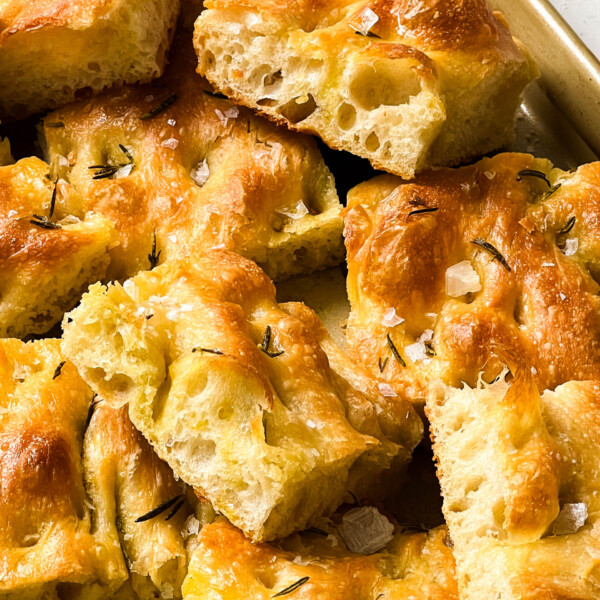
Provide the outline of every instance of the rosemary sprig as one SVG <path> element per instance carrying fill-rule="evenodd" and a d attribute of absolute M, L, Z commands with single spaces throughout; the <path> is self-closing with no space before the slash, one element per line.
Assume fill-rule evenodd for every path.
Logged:
<path fill-rule="evenodd" d="M 352 497 L 356 505 L 360 507 L 361 506 L 360 502 L 357 497 L 352 491 L 348 490 L 348 492 Z"/>
<path fill-rule="evenodd" d="M 92 418 L 95 411 L 96 406 L 102 402 L 103 400 L 102 398 L 98 399 L 96 399 L 98 394 L 94 394 L 94 397 L 89 407 L 85 426 L 84 431 L 87 431 L 88 428 Z"/>
<path fill-rule="evenodd" d="M 107 164 L 101 165 L 93 165 L 88 167 L 89 170 L 95 170 L 92 179 L 96 180 L 103 179 L 112 178 L 121 168 L 126 167 L 134 163 L 133 157 L 127 148 L 123 144 L 119 144 L 120 149 L 129 161 L 128 163 L 121 163 L 118 165 L 111 165 Z"/>
<path fill-rule="evenodd" d="M 558 235 L 565 235 L 569 233 L 573 228 L 575 224 L 576 220 L 576 216 L 571 216 L 568 220 L 566 224 L 562 229 L 558 231 Z"/>
<path fill-rule="evenodd" d="M 161 514 L 170 508 L 179 501 L 180 501 L 183 496 L 184 495 L 180 494 L 160 504 L 160 505 L 136 519 L 135 522 L 138 523 L 146 521 L 152 519 Z"/>
<path fill-rule="evenodd" d="M 480 238 L 476 238 L 470 242 L 474 244 L 485 250 L 493 256 L 493 260 L 498 260 L 503 267 L 509 272 L 511 271 L 511 268 L 504 257 L 493 245 L 486 241 Z"/>
<path fill-rule="evenodd" d="M 293 584 L 277 593 L 270 597 L 275 598 L 287 595 L 293 592 L 299 588 L 306 583 L 310 579 L 309 576 L 305 576 Z"/>
<path fill-rule="evenodd" d="M 400 363 L 402 367 L 406 367 L 406 364 L 393 342 L 389 333 L 388 333 L 386 337 L 387 337 L 388 346 L 389 346 L 395 359 Z"/>
<path fill-rule="evenodd" d="M 192 353 L 199 351 L 202 353 L 205 352 L 217 355 L 223 355 L 223 352 L 217 349 L 207 348 L 192 348 Z"/>
<path fill-rule="evenodd" d="M 438 211 L 440 209 L 437 207 L 434 207 L 430 208 L 425 208 L 411 211 L 407 216 L 407 219 L 414 215 L 418 215 L 422 214 L 431 213 Z"/>
<path fill-rule="evenodd" d="M 313 527 L 306 529 L 304 533 L 310 533 L 318 535 L 325 537 L 328 537 L 329 534 L 325 531 L 319 528 Z"/>
<path fill-rule="evenodd" d="M 172 105 L 177 98 L 177 94 L 173 93 L 160 103 L 151 109 L 140 117 L 141 120 L 146 120 L 151 118 L 162 112 Z"/>
<path fill-rule="evenodd" d="M 536 170 L 530 169 L 525 169 L 518 173 L 517 181 L 521 182 L 523 177 L 534 177 L 539 179 L 545 182 L 549 188 L 553 188 L 552 187 L 551 183 L 545 173 Z"/>
<path fill-rule="evenodd" d="M 409 200 L 408 203 L 412 206 L 426 206 L 426 204 L 424 200 L 419 196 L 415 196 L 415 197 Z"/>
<path fill-rule="evenodd" d="M 53 380 L 59 377 L 61 373 L 62 369 L 66 362 L 67 361 L 63 361 L 59 363 L 59 364 L 56 368 L 53 375 L 52 380 Z"/>
<path fill-rule="evenodd" d="M 425 354 L 428 356 L 432 357 L 436 356 L 436 353 L 433 347 L 433 345 L 431 341 L 426 341 L 425 343 L 424 341 L 425 349 Z"/>
<path fill-rule="evenodd" d="M 52 122 L 46 123 L 46 127 L 55 128 L 64 128 L 64 123 L 59 121 L 57 122 Z"/>
<path fill-rule="evenodd" d="M 271 358 L 277 357 L 283 354 L 283 351 L 278 351 L 272 352 L 269 350 L 271 342 L 271 326 L 268 324 L 263 335 L 263 339 L 262 343 L 258 345 L 258 348 L 266 354 Z"/>
<path fill-rule="evenodd" d="M 213 98 L 220 99 L 229 99 L 225 95 L 219 92 L 210 91 L 205 89 L 202 91 L 207 95 Z"/>
<path fill-rule="evenodd" d="M 157 248 L 157 242 L 156 233 L 154 230 L 153 237 L 153 241 L 151 253 L 147 257 L 150 264 L 150 270 L 152 270 L 157 266 L 160 259 L 161 251 L 156 252 Z"/>
<path fill-rule="evenodd" d="M 43 229 L 53 230 L 62 228 L 60 224 L 50 221 L 46 216 L 36 215 L 34 214 L 32 220 L 31 218 L 29 222 L 34 225 Z"/>
<path fill-rule="evenodd" d="M 543 199 L 544 201 L 546 200 L 560 188 L 562 184 L 560 183 L 559 183 L 553 187 L 547 192 L 546 193 Z"/>
<path fill-rule="evenodd" d="M 351 26 L 350 26 L 354 31 L 354 33 L 360 35 L 364 37 L 369 37 L 373 38 L 382 39 L 381 36 L 378 35 L 370 31 L 369 31 L 365 33 Z"/>
<path fill-rule="evenodd" d="M 180 510 L 183 505 L 185 501 L 183 498 L 176 503 L 174 507 L 164 520 L 168 521 L 175 516 L 178 511 Z"/>
<path fill-rule="evenodd" d="M 57 189 L 58 177 L 54 182 L 53 192 L 52 193 L 50 206 L 48 219 L 52 219 L 55 209 L 56 200 L 57 196 Z"/>
<path fill-rule="evenodd" d="M 378 361 L 379 371 L 382 373 L 388 363 L 389 357 L 384 357 L 386 358 L 379 357 Z"/>

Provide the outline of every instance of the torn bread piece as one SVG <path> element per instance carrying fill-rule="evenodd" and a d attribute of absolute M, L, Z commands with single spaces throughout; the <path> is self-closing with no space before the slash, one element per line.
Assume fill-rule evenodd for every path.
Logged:
<path fill-rule="evenodd" d="M 522 154 L 501 154 L 468 167 L 425 172 L 410 184 L 391 176 L 381 176 L 352 189 L 344 217 L 348 264 L 348 290 L 352 308 L 347 329 L 349 354 L 398 393 L 423 403 L 430 383 L 440 377 L 449 386 L 460 387 L 464 381 L 473 388 L 482 370 L 486 381 L 492 381 L 505 366 L 495 355 L 493 345 L 505 346 L 511 355 L 524 357 L 540 390 L 551 389 L 568 381 L 596 378 L 600 367 L 600 163 L 585 164 L 572 174 L 553 168 L 550 162 Z"/>
<path fill-rule="evenodd" d="M 352 509 L 340 518 L 340 525 L 324 522 L 315 527 L 281 541 L 276 545 L 251 543 L 241 532 L 222 518 L 203 528 L 198 539 L 199 543 L 191 557 L 188 573 L 183 587 L 185 600 L 245 600 L 249 598 L 260 600 L 286 596 L 300 600 L 371 600 L 388 598 L 398 600 L 458 600 L 454 560 L 446 527 L 441 527 L 426 533 L 409 532 L 393 526 L 387 518 L 373 508 L 365 507 Z M 370 553 L 368 548 L 355 548 L 354 552 L 348 549 L 344 535 L 344 523 L 356 511 L 374 510 L 390 529 Z M 381 532 L 369 520 L 363 520 L 365 535 L 371 525 L 371 535 Z"/>
<path fill-rule="evenodd" d="M 112 543 L 97 532 L 94 526 L 96 506 L 86 494 L 84 467 L 81 456 L 87 416 L 93 393 L 79 376 L 74 366 L 61 356 L 59 339 L 26 343 L 13 339 L 0 341 L 0 541 L 0 596 L 25 600 L 47 599 L 58 600 L 60 589 L 73 589 L 73 598 L 89 598 L 108 599 L 127 580 L 128 574 L 119 545 Z"/>
<path fill-rule="evenodd" d="M 198 72 L 207 77 L 216 88 L 237 101 L 293 129 L 317 134 L 330 146 L 369 159 L 374 166 L 409 179 L 426 167 L 457 164 L 503 146 L 513 139 L 513 120 L 524 87 L 538 73 L 529 56 L 512 37 L 503 19 L 490 11 L 484 0 L 426 0 L 415 3 L 398 0 L 339 0 L 333 3 L 302 0 L 291 3 L 280 0 L 207 0 L 195 26 L 195 45 L 199 60 Z"/>
<path fill-rule="evenodd" d="M 176 481 L 169 466 L 159 459 L 143 436 L 132 425 L 125 408 L 111 409 L 102 399 L 95 397 L 89 412 L 89 424 L 86 431 L 83 454 L 86 488 L 94 508 L 93 521 L 97 536 L 121 548 L 130 573 L 128 586 L 139 599 L 157 598 L 172 599 L 181 598 L 181 587 L 187 566 L 186 523 L 194 518 L 186 493 L 186 486 Z"/>
<path fill-rule="evenodd" d="M 78 600 L 180 598 L 187 557 L 185 524 L 191 512 L 183 484 L 175 481 L 171 469 L 156 456 L 147 442 L 131 424 L 125 410 L 109 408 L 84 382 L 73 365 L 60 354 L 60 340 L 43 340 L 30 343 L 9 339 L 0 341 L 0 443 L 0 598 L 30 600 Z M 160 512 L 155 510 L 169 501 L 170 505 Z"/>
<path fill-rule="evenodd" d="M 62 179 L 49 180 L 49 165 L 36 158 L 28 158 L 7 166 L 0 166 L 0 269 L 2 276 L 0 283 L 0 337 L 24 337 L 28 335 L 45 333 L 60 321 L 65 312 L 73 307 L 90 284 L 104 278 L 109 262 L 108 249 L 116 240 L 115 232 L 109 220 L 99 214 L 85 213 L 81 210 L 81 197 Z"/>
<path fill-rule="evenodd" d="M 209 84 L 195 73 L 195 57 L 188 36 L 177 36 L 166 75 L 153 85 L 128 87 L 56 111 L 43 120 L 42 137 L 47 156 L 57 175 L 69 182 L 83 197 L 86 211 L 95 211 L 112 221 L 119 235 L 119 243 L 110 251 L 109 279 L 124 279 L 171 258 L 183 258 L 213 247 L 234 250 L 258 262 L 274 278 L 279 279 L 339 264 L 343 258 L 341 210 L 333 178 L 312 139 L 280 129 L 215 94 Z"/>
<path fill-rule="evenodd" d="M 568 382 L 540 396 L 527 368 L 510 366 L 514 377 L 510 382 L 503 376 L 491 386 L 480 380 L 476 387 L 452 388 L 439 384 L 432 389 L 427 404 L 444 501 L 443 509 L 454 545 L 461 599 L 469 600 L 509 600 L 563 598 L 590 600 L 600 597 L 599 471 L 600 465 L 600 381 Z"/>
<path fill-rule="evenodd" d="M 161 75 L 179 11 L 179 0 L 48 0 L 41 1 L 21 0 L 6 0 L 0 4 L 0 79 L 4 82 L 0 95 L 0 117 L 20 118 L 70 102 L 83 95 L 93 93 L 118 84 L 148 81 Z"/>
<path fill-rule="evenodd" d="M 128 403 L 131 420 L 179 476 L 254 540 L 275 539 L 307 526 L 319 516 L 333 511 L 342 501 L 348 485 L 356 493 L 371 492 L 381 477 L 397 479 L 422 434 L 421 421 L 405 399 L 381 395 L 372 379 L 337 350 L 314 314 L 305 305 L 277 305 L 273 284 L 254 263 L 228 251 L 212 251 L 188 261 L 170 261 L 121 284 L 93 286 L 77 308 L 65 317 L 63 348 L 88 383 L 113 407 Z"/>

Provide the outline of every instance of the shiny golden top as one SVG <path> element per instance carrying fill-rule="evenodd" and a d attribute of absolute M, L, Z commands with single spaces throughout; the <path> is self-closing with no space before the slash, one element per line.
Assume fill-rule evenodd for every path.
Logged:
<path fill-rule="evenodd" d="M 487 381 L 496 376 L 504 364 L 495 357 L 499 349 L 511 356 L 523 357 L 540 389 L 552 389 L 563 382 L 597 377 L 600 369 L 600 304 L 598 276 L 600 272 L 600 162 L 584 166 L 573 174 L 553 169 L 549 162 L 518 154 L 502 154 L 462 169 L 430 171 L 408 185 L 390 176 L 379 177 L 352 190 L 344 218 L 349 269 L 348 287 L 352 308 L 348 329 L 350 353 L 400 392 L 415 400 L 424 398 L 428 383 L 439 376 L 449 385 L 458 386 L 464 381 L 473 387 L 482 369 Z M 451 298 L 447 270 L 464 261 L 476 281 L 470 292 Z M 392 352 L 390 340 L 407 366 L 402 365 Z"/>
<path fill-rule="evenodd" d="M 32 597 L 44 589 L 51 590 L 60 582 L 87 584 L 98 581 L 112 590 L 126 579 L 127 574 L 119 547 L 102 547 L 99 539 L 93 534 L 91 509 L 86 494 L 81 454 L 88 410 L 93 394 L 70 362 L 63 362 L 58 339 L 25 344 L 17 340 L 1 340 L 0 348 L 0 592 L 21 590 L 30 592 Z"/>
<path fill-rule="evenodd" d="M 454 570 L 454 560 L 445 528 L 440 528 L 427 533 L 397 533 L 385 550 L 369 556 L 354 554 L 347 550 L 343 540 L 333 528 L 324 532 L 328 537 L 308 532 L 290 537 L 277 545 L 253 544 L 223 518 L 204 527 L 199 538 L 199 544 L 192 555 L 183 590 L 187 600 L 245 600 L 249 598 L 267 600 L 298 582 L 306 580 L 289 595 L 300 600 L 372 600 L 379 597 L 397 600 L 454 600 L 458 598 Z"/>
<path fill-rule="evenodd" d="M 476 387 L 460 390 L 435 386 L 427 401 L 427 413 L 430 419 L 444 501 L 444 511 L 454 544 L 461 597 L 471 600 L 498 594 L 507 599 L 544 598 L 591 600 L 600 594 L 600 536 L 598 524 L 600 515 L 600 383 L 596 381 L 568 382 L 540 396 L 524 360 L 506 360 L 514 376 L 508 384 L 503 378 L 489 387 L 481 382 Z"/>
<path fill-rule="evenodd" d="M 375 381 L 336 347 L 313 312 L 302 304 L 277 305 L 273 283 L 254 263 L 231 252 L 219 250 L 199 255 L 192 261 L 169 261 L 152 271 L 142 273 L 121 285 L 93 286 L 77 308 L 65 317 L 63 349 L 75 362 L 85 380 L 112 406 L 128 403 L 131 420 L 183 480 L 193 486 L 219 510 L 255 540 L 273 539 L 305 527 L 321 514 L 334 510 L 342 501 L 347 487 L 359 494 L 372 494 L 383 471 L 391 477 L 407 462 L 422 433 L 420 420 L 406 400 L 382 396 Z"/>
<path fill-rule="evenodd" d="M 149 86 L 131 86 L 56 111 L 44 119 L 43 133 L 54 172 L 72 184 L 83 197 L 85 210 L 100 213 L 114 223 L 120 243 L 111 250 L 110 278 L 125 278 L 149 267 L 155 232 L 157 261 L 188 256 L 211 247 L 226 248 L 240 252 L 266 266 L 272 276 L 279 277 L 339 263 L 342 255 L 340 207 L 332 177 L 312 140 L 283 131 L 222 99 L 216 98 L 205 80 L 195 74 L 195 56 L 181 36 L 176 42 L 166 76 Z"/>

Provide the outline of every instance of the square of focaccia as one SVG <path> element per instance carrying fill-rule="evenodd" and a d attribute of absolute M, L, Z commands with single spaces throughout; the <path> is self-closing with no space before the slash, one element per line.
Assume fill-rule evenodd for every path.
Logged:
<path fill-rule="evenodd" d="M 170 261 L 121 284 L 93 286 L 77 308 L 64 318 L 63 348 L 92 388 L 115 407 L 128 403 L 131 420 L 179 476 L 254 540 L 274 539 L 307 526 L 319 515 L 333 511 L 342 501 L 348 487 L 356 494 L 374 493 L 381 473 L 395 479 L 421 437 L 422 424 L 406 399 L 381 396 L 374 380 L 337 350 L 317 318 L 305 305 L 277 305 L 272 281 L 254 263 L 230 252 L 215 249 L 192 260 Z"/>
<path fill-rule="evenodd" d="M 58 600 L 61 591 L 72 589 L 75 598 L 108 598 L 127 578 L 128 574 L 119 545 L 105 544 L 106 540 L 94 531 L 94 512 L 96 507 L 86 493 L 84 469 L 81 456 L 87 417 L 93 393 L 78 374 L 74 366 L 62 358 L 59 339 L 26 343 L 16 340 L 0 340 L 0 598 L 34 600 L 40 598 Z"/>
<path fill-rule="evenodd" d="M 427 402 L 444 501 L 444 511 L 454 546 L 461 597 L 466 600 L 597 599 L 600 595 L 600 381 L 568 382 L 540 396 L 528 367 L 508 362 L 514 377 L 509 384 L 503 378 L 489 386 L 480 381 L 475 388 L 454 389 L 440 385 L 434 388 Z"/>
<path fill-rule="evenodd" d="M 28 158 L 7 166 L 0 166 L 0 308 L 0 337 L 24 337 L 30 334 L 45 333 L 61 320 L 65 312 L 72 308 L 89 285 L 103 278 L 109 263 L 108 249 L 117 237 L 109 220 L 99 214 L 85 213 L 80 209 L 81 198 L 65 181 L 48 179 L 49 165 L 36 158 Z"/>
<path fill-rule="evenodd" d="M 198 538 L 199 544 L 191 556 L 188 572 L 183 589 L 184 600 L 266 600 L 281 595 L 300 600 L 373 600 L 377 598 L 395 600 L 458 600 L 454 560 L 446 527 L 441 527 L 426 533 L 406 532 L 399 529 L 385 548 L 371 555 L 356 554 L 348 550 L 342 537 L 334 527 L 321 526 L 281 541 L 276 545 L 251 543 L 243 534 L 223 518 L 203 528 Z"/>
<path fill-rule="evenodd" d="M 535 67 L 499 17 L 491 13 L 484 0 L 426 0 L 414 3 L 403 0 L 336 0 L 332 2 L 265 0 L 208 0 L 196 24 L 195 45 L 199 59 L 198 71 L 225 94 L 290 128 L 317 134 L 329 145 L 369 159 L 374 166 L 407 178 L 429 166 L 456 164 L 503 146 L 513 138 L 513 121 L 522 91 L 535 74 Z"/>
<path fill-rule="evenodd" d="M 312 139 L 279 128 L 214 95 L 208 83 L 195 73 L 195 56 L 189 40 L 183 35 L 177 36 L 166 76 L 151 86 L 133 86 L 64 108 L 46 117 L 42 131 L 48 159 L 58 174 L 74 186 L 84 199 L 86 210 L 104 215 L 113 222 L 119 234 L 119 243 L 111 251 L 110 279 L 124 279 L 152 266 L 151 254 L 159 261 L 190 256 L 213 247 L 232 249 L 258 262 L 275 279 L 339 264 L 343 257 L 341 210 L 333 179 Z"/>
<path fill-rule="evenodd" d="M 548 161 L 521 154 L 501 154 L 468 167 L 427 172 L 409 184 L 391 176 L 381 176 L 358 186 L 350 192 L 345 218 L 345 232 L 348 255 L 348 290 L 352 307 L 347 330 L 350 356 L 388 382 L 395 391 L 421 402 L 426 396 L 428 384 L 437 377 L 457 388 L 465 382 L 474 387 L 482 370 L 486 381 L 494 379 L 504 366 L 495 356 L 498 346 L 526 359 L 540 390 L 552 389 L 564 382 L 598 377 L 600 365 L 600 162 L 582 166 L 573 174 L 554 169 Z"/>
<path fill-rule="evenodd" d="M 5 0 L 0 5 L 0 79 L 4 82 L 0 96 L 0 116 L 22 117 L 70 102 L 82 93 L 87 94 L 118 84 L 152 80 L 161 74 L 179 10 L 179 0 L 14 0 Z"/>

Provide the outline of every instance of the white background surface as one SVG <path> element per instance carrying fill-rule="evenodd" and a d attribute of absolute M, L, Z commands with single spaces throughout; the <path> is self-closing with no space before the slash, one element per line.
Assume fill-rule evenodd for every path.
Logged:
<path fill-rule="evenodd" d="M 554 5 L 571 26 L 593 52 L 600 58 L 600 0 L 551 0 Z"/>

